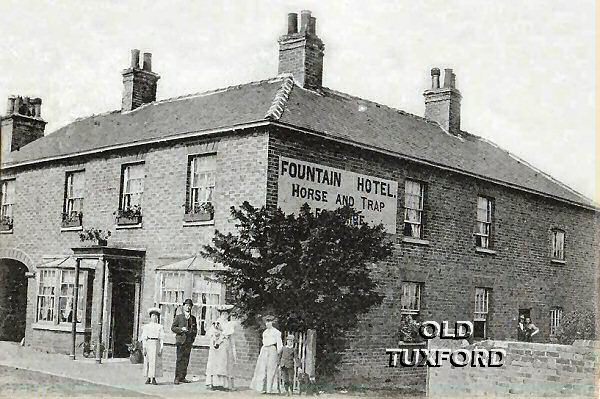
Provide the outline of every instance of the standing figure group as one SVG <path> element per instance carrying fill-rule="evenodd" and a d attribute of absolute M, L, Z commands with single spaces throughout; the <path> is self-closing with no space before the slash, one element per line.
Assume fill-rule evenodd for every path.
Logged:
<path fill-rule="evenodd" d="M 289 396 L 293 391 L 293 384 L 295 371 L 299 366 L 299 360 L 294 348 L 294 336 L 288 336 L 286 340 L 286 345 L 284 348 L 281 336 L 281 332 L 273 326 L 275 318 L 270 315 L 264 318 L 266 328 L 263 332 L 262 337 L 262 345 L 257 362 L 250 388 L 258 392 L 265 393 L 279 393 L 279 372 L 281 372 L 284 382 L 286 392 Z"/>
<path fill-rule="evenodd" d="M 539 328 L 532 322 L 530 317 L 525 317 L 525 314 L 519 314 L 519 322 L 517 328 L 517 335 L 518 341 L 533 342 L 533 337 L 539 333 Z"/>

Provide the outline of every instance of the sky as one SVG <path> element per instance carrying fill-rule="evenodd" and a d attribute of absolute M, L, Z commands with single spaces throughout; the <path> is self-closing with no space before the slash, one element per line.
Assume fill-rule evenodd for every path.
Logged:
<path fill-rule="evenodd" d="M 325 44 L 323 86 L 423 116 L 424 108 L 423 91 L 430 86 L 430 68 L 453 68 L 461 95 L 461 128 L 495 143 L 590 198 L 595 194 L 595 5 L 593 0 L 565 1 L 530 0 L 478 1 L 465 0 L 331 1 L 82 1 L 3 0 L 0 5 L 0 113 L 5 114 L 5 100 L 10 94 L 42 98 L 42 116 L 47 122 L 46 135 L 78 118 L 121 108 L 122 70 L 128 67 L 131 48 L 153 53 L 153 70 L 160 75 L 157 98 L 162 99 L 270 78 L 277 74 L 277 38 L 286 32 L 287 13 L 309 9 L 317 19 L 317 33 Z"/>

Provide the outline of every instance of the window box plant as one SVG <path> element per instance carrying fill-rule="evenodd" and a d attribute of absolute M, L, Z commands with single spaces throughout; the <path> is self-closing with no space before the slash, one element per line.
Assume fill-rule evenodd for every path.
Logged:
<path fill-rule="evenodd" d="M 111 231 L 102 232 L 104 231 L 94 228 L 87 228 L 79 234 L 81 242 L 90 241 L 94 242 L 97 246 L 107 246 L 107 240 L 111 235 Z"/>
<path fill-rule="evenodd" d="M 13 218 L 8 216 L 3 216 L 1 217 L 0 218 L 0 231 L 9 231 L 13 229 Z"/>
<path fill-rule="evenodd" d="M 141 224 L 142 218 L 141 207 L 138 205 L 134 205 L 134 206 L 121 209 L 115 212 L 116 218 L 116 225 L 136 225 Z"/>
<path fill-rule="evenodd" d="M 214 219 L 214 208 L 211 202 L 206 202 L 201 204 L 196 203 L 191 206 L 186 206 L 186 212 L 184 216 L 184 221 L 188 222 L 199 221 L 209 221 Z"/>
<path fill-rule="evenodd" d="M 420 343 L 424 341 L 419 332 L 420 324 L 414 319 L 412 315 L 408 314 L 402 315 L 399 331 L 400 345 L 407 343 Z"/>
<path fill-rule="evenodd" d="M 82 212 L 71 212 L 70 214 L 68 213 L 63 213 L 62 216 L 62 227 L 65 228 L 77 227 L 82 226 Z"/>

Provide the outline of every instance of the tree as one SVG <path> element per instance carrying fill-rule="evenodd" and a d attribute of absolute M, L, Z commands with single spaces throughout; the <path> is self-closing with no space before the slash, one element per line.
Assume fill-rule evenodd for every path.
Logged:
<path fill-rule="evenodd" d="M 204 246 L 204 255 L 228 268 L 221 274 L 221 278 L 231 292 L 236 309 L 236 315 L 241 316 L 243 325 L 259 325 L 263 315 L 270 313 L 278 318 L 281 328 L 288 331 L 304 331 L 309 328 L 317 331 L 317 372 L 321 375 L 332 375 L 345 343 L 344 333 L 356 326 L 359 315 L 380 304 L 383 298 L 371 276 L 369 266 L 385 259 L 391 254 L 392 243 L 387 237 L 382 226 L 352 225 L 348 222 L 357 215 L 353 209 L 346 207 L 333 211 L 322 211 L 315 216 L 307 204 L 302 207 L 297 216 L 284 214 L 280 209 L 268 210 L 264 207 L 257 209 L 245 201 L 239 209 L 231 207 L 231 214 L 238 222 L 238 233 L 225 235 L 217 231 L 213 239 L 213 245 Z"/>
<path fill-rule="evenodd" d="M 595 320 L 593 311 L 585 309 L 586 310 L 576 310 L 563 316 L 556 336 L 558 343 L 562 344 L 571 345 L 576 340 L 586 340 L 595 339 Z"/>

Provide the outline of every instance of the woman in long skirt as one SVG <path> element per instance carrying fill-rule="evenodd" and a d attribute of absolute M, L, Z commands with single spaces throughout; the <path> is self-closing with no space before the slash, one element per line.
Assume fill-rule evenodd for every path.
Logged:
<path fill-rule="evenodd" d="M 235 360 L 235 348 L 232 335 L 234 331 L 233 322 L 228 321 L 228 312 L 234 306 L 230 305 L 221 305 L 216 308 L 220 313 L 219 317 L 212 325 L 208 333 L 210 339 L 208 359 L 206 369 L 206 385 L 212 389 L 221 390 L 228 390 L 233 389 L 233 372 Z"/>
<path fill-rule="evenodd" d="M 152 384 L 157 385 L 156 377 L 162 377 L 162 354 L 164 339 L 164 331 L 163 326 L 158 323 L 158 319 L 160 315 L 160 309 L 156 308 L 150 308 L 148 311 L 151 320 L 148 324 L 144 325 L 142 329 L 141 340 L 143 345 L 144 361 L 144 373 L 146 377 L 146 384 Z"/>
<path fill-rule="evenodd" d="M 274 317 L 268 316 L 265 319 L 266 328 L 263 334 L 262 342 L 263 344 L 260 351 L 250 388 L 262 393 L 279 393 L 278 374 L 278 366 L 279 356 L 283 346 L 281 335 L 280 331 L 273 327 Z"/>

